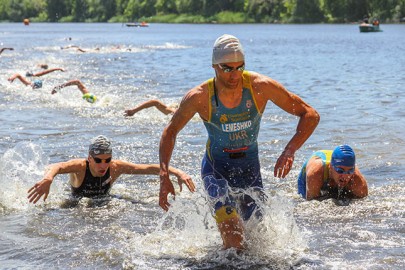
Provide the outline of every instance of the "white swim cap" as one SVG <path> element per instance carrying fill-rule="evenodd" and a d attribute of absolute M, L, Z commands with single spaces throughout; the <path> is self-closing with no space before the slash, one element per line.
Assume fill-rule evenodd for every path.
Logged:
<path fill-rule="evenodd" d="M 228 63 L 233 62 L 239 62 L 244 61 L 244 52 L 241 44 L 238 38 L 232 35 L 224 34 L 215 41 L 213 48 L 212 60 L 212 64 Z"/>

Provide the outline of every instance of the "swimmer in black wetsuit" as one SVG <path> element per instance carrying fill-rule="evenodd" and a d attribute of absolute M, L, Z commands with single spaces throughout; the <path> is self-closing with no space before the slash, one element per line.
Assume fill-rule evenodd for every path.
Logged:
<path fill-rule="evenodd" d="M 111 178 L 109 168 L 106 172 L 102 177 L 97 177 L 93 176 L 90 170 L 89 163 L 86 159 L 86 170 L 84 178 L 82 184 L 78 187 L 71 186 L 72 194 L 76 197 L 91 197 L 103 195 L 107 195 L 112 187 L 110 182 Z"/>
<path fill-rule="evenodd" d="M 125 161 L 112 159 L 112 147 L 109 139 L 101 135 L 94 138 L 89 147 L 89 154 L 87 159 L 75 159 L 50 165 L 42 180 L 38 182 L 28 190 L 28 196 L 29 202 L 36 203 L 44 195 L 44 201 L 47 199 L 53 179 L 56 175 L 70 173 L 70 183 L 72 191 L 72 195 L 79 197 L 93 197 L 108 194 L 110 189 L 113 184 L 121 174 L 152 174 L 159 175 L 159 164 L 136 164 Z M 191 192 L 195 192 L 195 187 L 191 177 L 184 172 L 176 168 L 170 167 L 170 173 L 174 175 L 178 178 L 178 182 L 181 192 L 183 182 Z"/>

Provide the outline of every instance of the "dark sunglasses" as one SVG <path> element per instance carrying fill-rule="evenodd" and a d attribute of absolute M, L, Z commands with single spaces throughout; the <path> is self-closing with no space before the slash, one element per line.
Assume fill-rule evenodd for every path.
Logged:
<path fill-rule="evenodd" d="M 112 159 L 112 157 L 106 159 L 102 159 L 95 157 L 92 156 L 92 157 L 96 164 L 97 163 L 103 163 L 101 162 L 106 163 L 110 163 Z"/>
<path fill-rule="evenodd" d="M 355 167 L 353 167 L 347 170 L 341 169 L 343 168 L 333 166 L 334 170 L 339 174 L 353 174 L 355 170 Z"/>
<path fill-rule="evenodd" d="M 223 72 L 225 73 L 229 73 L 233 71 L 239 71 L 243 72 L 245 69 L 245 64 L 242 64 L 242 65 L 235 68 L 230 67 L 226 65 L 224 65 L 218 64 L 218 65 Z"/>

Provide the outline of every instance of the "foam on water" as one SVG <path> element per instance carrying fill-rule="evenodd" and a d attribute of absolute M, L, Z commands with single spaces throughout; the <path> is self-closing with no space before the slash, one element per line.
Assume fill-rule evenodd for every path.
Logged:
<path fill-rule="evenodd" d="M 175 43 L 167 42 L 162 45 L 149 45 L 145 46 L 146 48 L 155 49 L 186 49 L 193 48 L 190 46 L 177 44 Z"/>
<path fill-rule="evenodd" d="M 23 211 L 29 209 L 30 206 L 27 197 L 28 193 L 27 192 L 37 181 L 41 180 L 44 174 L 44 170 L 49 162 L 49 158 L 44 155 L 40 146 L 30 142 L 20 142 L 10 149 L 6 151 L 0 159 L 0 185 L 7 188 L 0 190 L 0 204 L 5 212 L 16 211 Z M 54 193 L 53 197 L 57 198 L 60 189 L 60 185 L 54 183 L 51 187 L 51 193 Z M 49 197 L 47 201 L 56 203 Z"/>
<path fill-rule="evenodd" d="M 171 262 L 174 270 L 184 264 L 190 264 L 197 269 L 204 266 L 215 267 L 225 265 L 242 269 L 251 269 L 251 267 L 266 266 L 283 269 L 293 264 L 303 256 L 303 250 L 307 247 L 304 235 L 296 225 L 293 215 L 293 204 L 281 194 L 270 194 L 266 202 L 263 202 L 260 206 L 264 213 L 262 222 L 252 220 L 245 223 L 247 250 L 241 254 L 236 254 L 235 250 L 222 250 L 222 241 L 215 221 L 210 212 L 203 194 L 199 193 L 185 197 L 178 197 L 172 203 L 170 210 L 159 219 L 157 228 L 147 235 L 134 234 L 130 242 L 131 250 L 132 264 L 140 268 L 145 262 L 138 259 L 144 257 L 153 258 L 157 260 L 163 259 Z M 154 269 L 152 263 L 148 269 Z"/>
<path fill-rule="evenodd" d="M 29 27 L 5 23 L 0 26 L 4 38 L 3 46 L 16 48 L 0 55 L 1 136 L 0 207 L 2 231 L 0 238 L 3 252 L 0 256 L 3 268 L 32 269 L 39 266 L 46 268 L 80 269 L 91 267 L 99 269 L 322 269 L 403 269 L 405 265 L 404 212 L 405 206 L 403 132 L 403 73 L 403 25 L 387 25 L 383 33 L 362 36 L 354 25 L 205 25 L 184 25 L 181 30 L 176 26 L 163 24 L 135 33 L 120 25 L 108 24 L 33 24 Z M 167 214 L 158 207 L 159 176 L 122 176 L 110 191 L 118 197 L 106 202 L 95 202 L 85 199 L 71 209 L 62 206 L 69 193 L 66 175 L 56 177 L 46 204 L 41 200 L 34 208 L 26 198 L 28 188 L 41 179 L 48 160 L 41 162 L 39 144 L 52 163 L 86 156 L 87 144 L 94 135 L 104 134 L 114 139 L 114 157 L 138 163 L 157 163 L 159 142 L 163 128 L 171 118 L 152 108 L 130 117 L 122 117 L 123 111 L 151 98 L 161 100 L 165 103 L 179 103 L 186 91 L 214 75 L 210 62 L 213 40 L 225 31 L 240 36 L 245 45 L 248 69 L 270 75 L 317 109 L 322 119 L 316 130 L 295 156 L 294 167 L 286 179 L 274 179 L 273 166 L 288 141 L 295 133 L 297 118 L 284 113 L 270 103 L 262 119 L 259 143 L 264 185 L 269 197 L 263 222 L 258 224 L 248 223 L 250 249 L 238 256 L 233 250 L 221 251 L 221 240 L 202 193 L 191 194 L 186 191 L 179 195 Z M 301 166 L 312 152 L 321 148 L 326 149 L 343 142 L 353 145 L 359 159 L 359 167 L 369 183 L 369 196 L 361 200 L 354 200 L 347 206 L 337 206 L 333 200 L 307 202 L 296 194 L 296 179 Z M 178 136 L 171 165 L 197 175 L 207 135 L 197 115 Z M 6 78 L 17 72 L 35 71 L 39 62 L 67 69 L 44 76 L 44 87 L 34 91 L 19 82 L 9 83 Z M 50 95 L 51 88 L 72 79 L 80 79 L 93 94 L 100 98 L 101 103 L 91 104 L 83 100 L 77 88 L 66 88 L 56 95 Z M 21 141 L 36 143 L 17 151 L 21 157 L 27 154 L 32 163 L 9 152 Z M 73 43 L 90 51 L 85 53 L 59 48 Z M 200 176 L 192 175 L 198 184 Z M 73 40 L 65 41 L 66 36 L 72 36 Z"/>

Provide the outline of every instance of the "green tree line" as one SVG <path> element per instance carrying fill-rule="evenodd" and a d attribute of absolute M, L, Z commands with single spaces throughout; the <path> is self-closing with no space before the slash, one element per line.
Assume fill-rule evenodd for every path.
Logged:
<path fill-rule="evenodd" d="M 365 15 L 378 18 L 382 22 L 399 22 L 401 18 L 405 17 L 405 0 L 0 0 L 0 21 L 20 22 L 25 18 L 39 22 L 117 22 L 140 21 L 178 23 L 210 23 L 214 22 L 221 23 L 337 23 L 356 22 L 362 19 Z"/>

